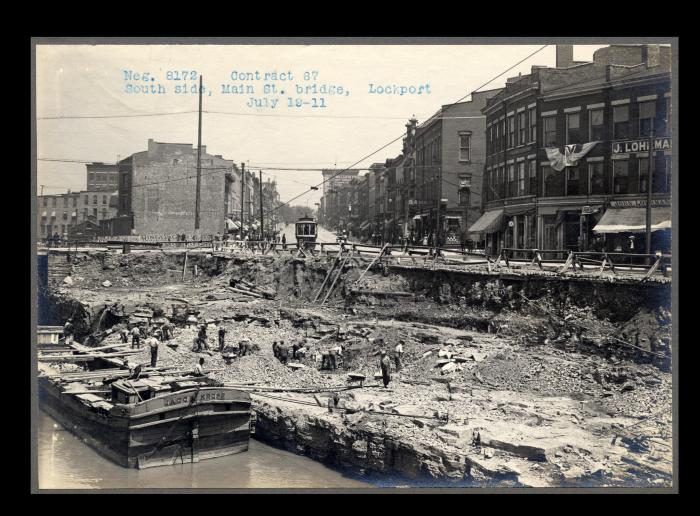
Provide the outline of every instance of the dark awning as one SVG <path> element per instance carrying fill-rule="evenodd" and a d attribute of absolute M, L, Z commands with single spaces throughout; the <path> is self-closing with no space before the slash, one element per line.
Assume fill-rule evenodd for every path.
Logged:
<path fill-rule="evenodd" d="M 642 233 L 646 231 L 646 208 L 609 208 L 592 231 L 599 233 L 621 233 L 625 232 L 638 233 Z M 670 207 L 651 208 L 651 231 L 656 231 L 671 228 L 671 222 L 672 216 Z"/>
<path fill-rule="evenodd" d="M 502 209 L 485 212 L 469 229 L 469 232 L 474 232 L 479 233 L 483 232 L 490 233 L 499 231 L 502 226 L 504 210 Z"/>
<path fill-rule="evenodd" d="M 509 216 L 513 216 L 525 214 L 534 211 L 534 205 L 520 205 L 518 206 L 505 206 L 504 211 L 505 215 Z"/>

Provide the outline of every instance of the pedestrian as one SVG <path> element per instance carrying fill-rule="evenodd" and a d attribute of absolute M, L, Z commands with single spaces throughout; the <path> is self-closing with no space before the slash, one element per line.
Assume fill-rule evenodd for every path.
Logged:
<path fill-rule="evenodd" d="M 127 328 L 125 327 L 121 329 L 119 333 L 122 343 L 128 343 L 128 335 L 129 333 Z"/>
<path fill-rule="evenodd" d="M 142 368 L 141 364 L 135 364 L 129 363 L 128 360 L 125 364 L 128 369 L 130 374 L 128 378 L 130 380 L 138 380 L 140 376 L 142 369 Z"/>
<path fill-rule="evenodd" d="M 401 370 L 402 366 L 401 358 L 403 353 L 403 345 L 404 341 L 403 340 L 399 340 L 399 341 L 395 348 L 395 360 L 396 370 L 397 372 Z"/>
<path fill-rule="evenodd" d="M 214 249 L 215 251 L 220 250 L 221 233 L 220 232 L 216 232 L 218 233 L 214 236 Z"/>
<path fill-rule="evenodd" d="M 198 363 L 195 367 L 195 376 L 204 376 L 204 372 L 203 368 L 204 362 L 204 357 L 200 357 Z"/>
<path fill-rule="evenodd" d="M 272 345 L 273 354 L 275 358 L 279 358 L 279 345 L 277 341 L 274 341 Z"/>
<path fill-rule="evenodd" d="M 132 344 L 131 349 L 135 348 L 135 347 L 140 349 L 140 339 L 141 335 L 140 330 L 138 326 L 133 326 L 135 327 L 131 330 L 132 340 Z"/>
<path fill-rule="evenodd" d="M 296 359 L 298 350 L 302 348 L 303 346 L 304 345 L 300 342 L 295 342 L 292 346 L 292 359 Z"/>
<path fill-rule="evenodd" d="M 283 250 L 285 250 L 287 249 L 286 244 L 286 234 L 283 234 L 281 240 L 283 248 Z"/>
<path fill-rule="evenodd" d="M 223 352 L 225 345 L 225 338 L 226 330 L 223 326 L 221 327 L 220 327 L 218 331 L 219 349 L 220 352 Z"/>
<path fill-rule="evenodd" d="M 67 345 L 72 343 L 74 339 L 74 326 L 72 321 L 72 317 L 66 321 L 63 330 L 64 338 Z"/>
<path fill-rule="evenodd" d="M 390 360 L 387 355 L 386 351 L 382 350 L 381 353 L 380 365 L 382 376 L 383 384 L 386 389 L 391 380 L 390 373 Z"/>
<path fill-rule="evenodd" d="M 157 363 L 157 357 L 159 344 L 159 340 L 155 333 L 149 337 L 145 342 L 149 347 L 150 351 L 151 365 L 152 368 L 155 368 Z"/>

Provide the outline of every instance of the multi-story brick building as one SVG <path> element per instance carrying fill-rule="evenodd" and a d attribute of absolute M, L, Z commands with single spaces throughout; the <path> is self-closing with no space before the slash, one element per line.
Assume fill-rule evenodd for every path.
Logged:
<path fill-rule="evenodd" d="M 666 249 L 670 244 L 671 127 L 670 48 L 657 45 L 613 45 L 595 51 L 592 62 L 572 62 L 571 45 L 559 45 L 556 68 L 533 67 L 530 74 L 509 79 L 505 89 L 489 101 L 483 111 L 486 116 L 487 155 L 483 179 L 484 214 L 469 230 L 485 233 L 487 249 L 493 254 L 503 247 L 525 249 L 570 250 L 600 248 L 622 251 L 643 250 L 646 200 L 648 184 L 648 141 L 651 128 L 655 131 L 654 173 L 652 177 L 652 248 Z M 585 155 L 562 164 L 568 150 Z"/>
<path fill-rule="evenodd" d="M 460 235 L 480 217 L 482 203 L 479 188 L 484 167 L 485 153 L 485 117 L 481 111 L 486 105 L 488 100 L 502 90 L 496 89 L 472 93 L 471 100 L 442 106 L 438 112 L 415 129 L 414 141 L 407 142 L 415 154 L 415 162 L 406 165 L 404 189 L 408 204 L 407 226 L 419 238 L 428 233 L 434 233 L 439 226 L 441 239 L 448 244 L 458 243 Z M 441 200 L 439 224 L 437 218 L 439 196 Z M 407 126 L 409 140 L 411 127 Z"/>
<path fill-rule="evenodd" d="M 107 164 L 99 162 L 86 164 L 87 188 L 88 191 L 108 191 L 113 192 L 118 190 L 118 170 L 116 164 Z"/>
<path fill-rule="evenodd" d="M 341 219 L 343 220 L 342 224 L 347 224 L 348 213 L 347 206 L 347 201 L 348 189 L 344 187 L 361 172 L 357 169 L 351 169 L 340 171 L 343 169 L 323 169 L 322 174 L 324 180 L 322 201 L 323 211 L 323 224 L 331 228 L 337 228 L 341 223 Z"/>
<path fill-rule="evenodd" d="M 38 197 L 37 202 L 38 211 L 37 218 L 37 235 L 41 238 L 46 238 L 58 233 L 61 238 L 72 238 L 87 225 L 98 227 L 101 221 L 115 217 L 117 210 L 117 192 L 97 191 L 80 191 L 54 195 L 43 195 Z"/>
<path fill-rule="evenodd" d="M 119 216 L 133 216 L 133 233 L 138 235 L 151 234 L 195 234 L 195 225 L 197 150 L 192 144 L 162 143 L 148 139 L 148 150 L 136 153 L 119 162 Z M 225 216 L 233 211 L 235 195 L 235 175 L 240 174 L 234 162 L 206 152 L 206 146 L 201 147 L 200 233 L 204 235 L 226 231 Z"/>

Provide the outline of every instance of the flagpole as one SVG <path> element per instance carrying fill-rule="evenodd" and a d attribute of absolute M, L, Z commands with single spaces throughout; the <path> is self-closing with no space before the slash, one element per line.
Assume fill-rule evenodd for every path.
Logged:
<path fill-rule="evenodd" d="M 654 164 L 653 148 L 654 138 L 654 128 L 652 124 L 650 129 L 649 142 L 648 174 L 647 189 L 646 223 L 646 246 L 645 251 L 647 255 L 651 255 L 651 213 L 652 191 L 652 183 Z M 647 256 L 647 264 L 651 264 L 651 258 Z"/>

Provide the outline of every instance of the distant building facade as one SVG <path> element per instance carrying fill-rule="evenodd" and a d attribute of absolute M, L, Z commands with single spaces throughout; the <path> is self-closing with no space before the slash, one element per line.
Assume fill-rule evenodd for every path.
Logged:
<path fill-rule="evenodd" d="M 82 232 L 82 228 L 88 226 L 99 227 L 100 222 L 115 216 L 117 212 L 117 191 L 110 192 L 104 191 L 80 191 L 54 195 L 42 195 L 37 197 L 37 234 L 39 238 L 46 238 L 57 233 L 62 238 L 70 238 Z"/>
<path fill-rule="evenodd" d="M 119 216 L 133 216 L 132 232 L 137 235 L 156 234 L 193 234 L 195 230 L 197 151 L 192 144 L 163 143 L 148 139 L 148 150 L 134 154 L 118 162 L 119 178 Z M 211 155 L 206 152 L 206 146 L 201 146 L 200 235 L 223 233 L 226 229 L 226 217 L 235 207 L 235 175 L 240 173 L 233 161 L 224 159 L 219 155 Z"/>
<path fill-rule="evenodd" d="M 112 192 L 118 190 L 118 168 L 116 164 L 106 164 L 98 162 L 86 164 L 87 191 L 108 191 Z"/>

